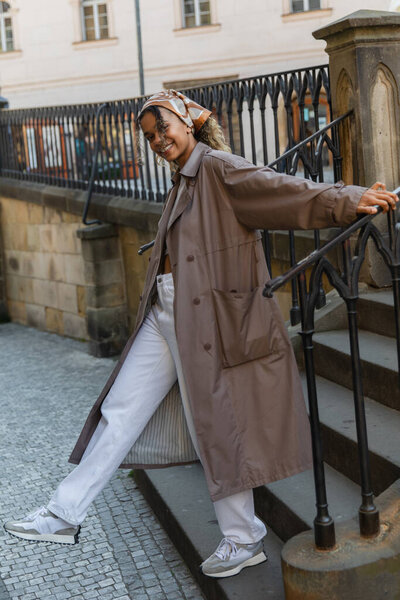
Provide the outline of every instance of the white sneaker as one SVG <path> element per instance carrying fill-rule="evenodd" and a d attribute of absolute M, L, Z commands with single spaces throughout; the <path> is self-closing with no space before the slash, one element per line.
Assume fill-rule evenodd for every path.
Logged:
<path fill-rule="evenodd" d="M 246 544 L 236 543 L 229 538 L 224 537 L 221 541 L 215 552 L 200 565 L 203 574 L 212 577 L 228 577 L 238 574 L 243 568 L 259 564 L 267 560 L 262 540 L 252 544 Z"/>
<path fill-rule="evenodd" d="M 80 530 L 80 526 L 74 526 L 60 518 L 45 507 L 43 506 L 29 514 L 23 519 L 19 521 L 10 521 L 4 524 L 5 530 L 15 536 L 24 539 L 35 541 L 42 541 L 55 542 L 65 544 L 74 544 L 78 542 L 78 535 Z"/>

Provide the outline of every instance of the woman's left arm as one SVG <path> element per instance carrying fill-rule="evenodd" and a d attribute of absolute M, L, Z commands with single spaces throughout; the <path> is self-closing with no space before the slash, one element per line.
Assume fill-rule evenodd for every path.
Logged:
<path fill-rule="evenodd" d="M 377 212 L 373 205 L 381 205 L 385 211 L 395 207 L 398 198 L 394 193 L 386 191 L 386 186 L 378 181 L 370 188 L 344 184 L 343 182 L 332 183 L 316 183 L 308 179 L 277 173 L 268 167 L 258 167 L 239 156 L 231 155 L 227 161 L 213 156 L 213 169 L 227 191 L 230 203 L 239 221 L 247 227 L 255 229 L 315 229 L 336 226 L 346 226 L 355 220 L 358 214 Z"/>

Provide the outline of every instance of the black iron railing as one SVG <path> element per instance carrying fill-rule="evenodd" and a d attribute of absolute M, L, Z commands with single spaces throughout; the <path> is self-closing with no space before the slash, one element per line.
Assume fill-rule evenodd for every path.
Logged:
<path fill-rule="evenodd" d="M 222 127 L 234 153 L 239 154 L 260 165 L 264 165 L 280 156 L 284 152 L 331 121 L 331 110 L 328 65 L 321 66 L 206 85 L 183 90 L 186 94 L 211 110 Z M 99 104 L 76 105 L 2 111 L 0 115 L 0 154 L 2 158 L 1 172 L 5 176 L 66 187 L 86 189 L 94 168 L 93 159 L 96 140 L 96 115 Z M 146 200 L 162 202 L 169 186 L 169 168 L 158 165 L 152 153 L 143 152 L 141 163 L 137 151 L 137 139 L 140 134 L 133 124 L 146 98 L 139 97 L 107 103 L 99 121 L 100 147 L 96 162 L 97 173 L 93 183 L 93 191 L 134 197 Z M 324 152 L 324 167 L 318 175 L 333 178 L 332 161 L 327 147 Z M 281 163 L 279 167 L 285 170 L 286 165 Z"/>
<path fill-rule="evenodd" d="M 164 201 L 170 184 L 169 167 L 159 165 L 154 154 L 148 151 L 140 132 L 135 127 L 135 120 L 146 98 L 139 98 L 104 103 L 18 110 L 5 110 L 0 113 L 0 141 L 1 175 L 13 178 L 71 188 L 88 189 L 88 196 L 84 211 L 83 223 L 90 224 L 87 218 L 92 193 L 106 193 L 159 202 Z M 331 104 L 328 65 L 317 66 L 238 80 L 227 81 L 181 90 L 187 95 L 211 110 L 221 126 L 234 153 L 240 154 L 260 166 L 267 164 L 278 171 L 301 176 L 320 182 L 337 182 L 341 177 L 341 158 L 339 146 L 338 126 L 341 119 L 331 122 Z M 298 324 L 300 317 L 297 282 L 292 280 L 291 324 Z M 263 231 L 263 242 L 268 266 L 272 275 L 271 242 L 268 232 Z M 296 263 L 294 232 L 287 232 L 291 266 Z M 325 296 L 321 285 L 317 306 L 324 306 Z M 320 247 L 319 231 L 314 231 L 315 249 Z M 143 146 L 140 158 L 137 146 Z"/>
<path fill-rule="evenodd" d="M 265 283 L 264 295 L 269 297 L 284 284 L 297 279 L 300 299 L 301 329 L 308 393 L 308 399 L 312 438 L 313 460 L 317 513 L 314 523 L 315 539 L 316 546 L 321 549 L 329 549 L 335 545 L 335 531 L 333 518 L 329 515 L 324 469 L 313 352 L 314 314 L 320 292 L 322 273 L 326 274 L 331 284 L 345 301 L 347 309 L 351 355 L 353 390 L 359 459 L 362 502 L 359 508 L 359 522 L 361 535 L 367 537 L 377 535 L 379 531 L 379 513 L 375 505 L 371 482 L 367 433 L 358 335 L 357 316 L 358 285 L 360 269 L 364 260 L 367 243 L 371 237 L 390 271 L 393 287 L 398 363 L 400 373 L 400 228 L 396 219 L 396 212 L 391 210 L 387 215 L 388 242 L 385 236 L 373 223 L 374 215 L 363 216 L 345 229 L 322 248 L 316 250 L 284 274 Z M 327 252 L 341 246 L 344 272 L 339 273 L 326 256 Z M 357 243 L 352 251 L 350 237 L 358 232 Z M 312 269 L 307 286 L 306 269 Z M 400 196 L 400 186 L 394 192 Z M 378 213 L 382 213 L 382 208 L 378 207 Z"/>

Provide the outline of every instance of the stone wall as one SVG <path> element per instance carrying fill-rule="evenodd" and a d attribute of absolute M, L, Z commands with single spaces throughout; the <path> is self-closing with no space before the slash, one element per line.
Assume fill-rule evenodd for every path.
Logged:
<path fill-rule="evenodd" d="M 85 316 L 86 306 L 86 290 L 80 239 L 75 234 L 80 225 L 79 217 L 57 209 L 3 197 L 0 201 L 2 220 L 2 240 L 4 260 L 3 270 L 6 283 L 6 294 L 8 310 L 11 320 L 72 337 L 87 340 L 88 336 Z"/>
<path fill-rule="evenodd" d="M 132 199 L 103 196 L 94 196 L 90 216 L 102 220 L 100 224 L 83 225 L 81 217 L 86 194 L 78 190 L 65 189 L 2 178 L 0 184 L 0 256 L 4 254 L 4 261 L 0 263 L 0 319 L 2 297 L 4 312 L 13 321 L 89 342 L 91 353 L 97 356 L 117 355 L 122 349 L 134 325 L 150 254 L 138 255 L 139 246 L 152 240 L 155 236 L 162 207 L 158 204 L 138 201 Z"/>

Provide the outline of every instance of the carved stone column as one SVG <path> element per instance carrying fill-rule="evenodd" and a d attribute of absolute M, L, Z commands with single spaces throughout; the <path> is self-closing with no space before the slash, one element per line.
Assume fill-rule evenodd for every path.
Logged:
<path fill-rule="evenodd" d="M 340 137 L 343 160 L 343 180 L 347 182 L 369 187 L 376 181 L 383 181 L 390 191 L 400 186 L 400 13 L 370 10 L 359 10 L 314 32 L 313 37 L 327 41 L 326 51 L 329 56 L 331 92 L 334 118 L 353 108 L 353 116 L 347 119 L 341 129 Z M 363 278 L 367 283 L 378 286 L 387 285 L 390 281 L 383 263 L 370 241 Z M 376 221 L 380 228 L 385 217 L 381 216 Z"/>

